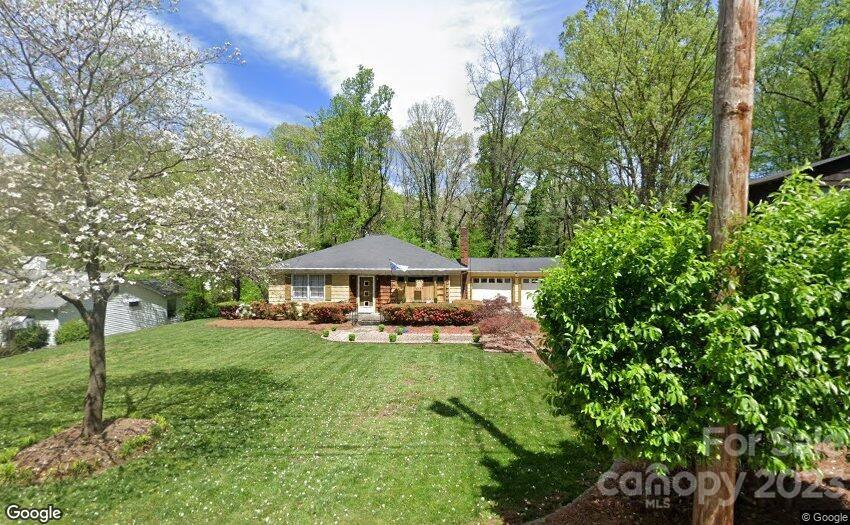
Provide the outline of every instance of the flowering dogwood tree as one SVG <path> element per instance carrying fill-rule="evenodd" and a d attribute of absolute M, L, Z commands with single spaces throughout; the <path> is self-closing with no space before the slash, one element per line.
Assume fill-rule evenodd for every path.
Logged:
<path fill-rule="evenodd" d="M 37 289 L 57 294 L 75 306 L 89 327 L 90 377 L 84 405 L 84 435 L 100 433 L 106 381 L 104 329 L 107 302 L 118 286 L 140 272 L 173 269 L 205 274 L 230 273 L 239 265 L 262 265 L 275 249 L 288 250 L 294 244 L 285 196 L 287 164 L 262 140 L 242 138 L 223 118 L 206 114 L 198 107 L 201 68 L 209 62 L 239 57 L 226 46 L 202 51 L 167 32 L 154 18 L 163 8 L 156 0 L 0 0 L 0 138 L 6 146 L 0 160 L 0 265 L 5 293 L 25 294 Z M 34 258 L 46 258 L 47 265 L 29 265 Z"/>

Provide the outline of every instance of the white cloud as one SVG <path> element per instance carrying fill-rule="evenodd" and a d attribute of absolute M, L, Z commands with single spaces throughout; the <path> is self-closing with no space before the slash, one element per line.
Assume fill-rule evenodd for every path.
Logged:
<path fill-rule="evenodd" d="M 229 0 L 204 0 L 200 7 L 206 16 L 227 30 L 237 43 L 242 38 L 284 63 L 301 65 L 315 74 L 329 92 L 336 92 L 344 79 L 354 74 L 358 65 L 374 68 L 377 84 L 386 84 L 395 90 L 392 115 L 398 127 L 406 122 L 406 111 L 415 102 L 440 95 L 454 102 L 464 127 L 470 131 L 473 127 L 473 100 L 468 91 L 465 64 L 476 59 L 479 52 L 478 44 L 482 36 L 520 22 L 514 4 L 508 0 L 431 0 L 427 2 L 405 2 L 394 0 L 347 1 L 331 0 L 304 0 L 300 3 L 281 0 L 254 0 L 250 2 L 233 2 Z M 265 116 L 260 108 L 244 105 L 246 113 L 256 113 L 257 122 L 264 122 Z"/>
<path fill-rule="evenodd" d="M 308 111 L 294 105 L 265 103 L 255 102 L 244 95 L 232 84 L 222 66 L 218 65 L 208 65 L 204 70 L 204 78 L 207 95 L 205 106 L 211 111 L 224 115 L 241 127 L 249 134 L 263 136 L 267 135 L 270 130 L 284 121 L 291 122 L 303 121 Z M 234 65 L 230 67 L 237 68 L 241 66 Z"/>

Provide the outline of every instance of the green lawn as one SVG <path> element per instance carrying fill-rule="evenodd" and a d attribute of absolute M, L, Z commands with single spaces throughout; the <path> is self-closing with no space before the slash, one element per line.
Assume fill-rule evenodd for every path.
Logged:
<path fill-rule="evenodd" d="M 543 510 L 525 510 L 526 502 L 569 500 L 591 483 L 604 461 L 577 443 L 567 418 L 553 416 L 547 398 L 552 381 L 544 368 L 520 356 L 486 354 L 476 347 L 457 345 L 383 345 L 332 343 L 306 332 L 265 329 L 228 329 L 208 327 L 206 321 L 194 321 L 108 338 L 107 417 L 164 415 L 172 427 L 150 454 L 89 479 L 51 483 L 40 487 L 0 486 L 0 504 L 55 505 L 72 521 L 127 522 L 235 521 L 465 523 L 538 516 Z M 83 342 L 0 360 L 0 448 L 11 446 L 29 434 L 42 438 L 79 421 L 87 374 L 87 355 Z"/>

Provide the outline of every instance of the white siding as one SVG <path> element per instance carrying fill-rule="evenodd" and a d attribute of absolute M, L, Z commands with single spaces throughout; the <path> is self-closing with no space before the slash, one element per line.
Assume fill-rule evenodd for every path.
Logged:
<path fill-rule="evenodd" d="M 117 294 L 113 295 L 108 302 L 107 307 L 105 330 L 106 335 L 129 332 L 144 328 L 160 325 L 169 322 L 167 315 L 167 299 L 142 286 L 134 285 L 127 285 L 120 288 Z M 130 306 L 131 301 L 139 301 L 137 306 Z"/>

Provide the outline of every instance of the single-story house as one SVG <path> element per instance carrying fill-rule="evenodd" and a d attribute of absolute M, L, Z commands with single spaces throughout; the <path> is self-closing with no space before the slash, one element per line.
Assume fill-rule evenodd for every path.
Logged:
<path fill-rule="evenodd" d="M 178 286 L 169 282 L 153 280 L 144 280 L 121 285 L 117 293 L 113 294 L 108 301 L 105 322 L 105 334 L 109 335 L 134 331 L 143 328 L 152 327 L 177 320 L 177 314 L 184 291 Z M 0 302 L 0 314 L 7 318 L 7 325 L 13 320 L 9 328 L 23 327 L 33 323 L 39 324 L 47 328 L 49 335 L 49 345 L 55 345 L 55 333 L 61 325 L 73 320 L 80 319 L 79 313 L 74 306 L 54 294 L 42 292 L 34 292 L 21 298 L 7 299 Z"/>
<path fill-rule="evenodd" d="M 374 314 L 381 304 L 419 302 L 450 302 L 462 299 L 483 300 L 502 296 L 518 306 L 528 315 L 534 315 L 533 296 L 545 269 L 557 264 L 555 258 L 469 258 L 466 230 L 462 227 L 460 239 L 461 258 L 453 260 L 388 235 L 372 235 L 278 262 L 270 266 L 269 302 L 273 303 L 296 302 L 348 301 L 355 304 L 358 314 Z"/>
<path fill-rule="evenodd" d="M 804 173 L 814 176 L 819 176 L 824 187 L 850 188 L 850 153 L 838 156 L 820 160 L 811 164 L 810 168 Z M 751 203 L 756 204 L 767 199 L 770 195 L 778 190 L 786 178 L 794 172 L 789 169 L 750 180 L 748 198 Z M 709 188 L 707 184 L 700 183 L 694 186 L 686 195 L 686 203 L 689 207 L 693 203 L 703 198 L 708 198 Z"/>

